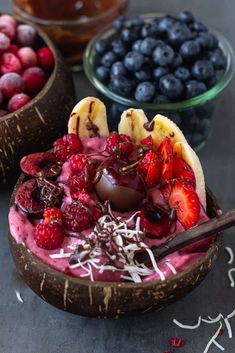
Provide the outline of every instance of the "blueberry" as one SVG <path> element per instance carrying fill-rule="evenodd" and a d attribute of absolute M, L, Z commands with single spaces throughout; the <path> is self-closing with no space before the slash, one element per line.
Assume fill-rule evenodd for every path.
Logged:
<path fill-rule="evenodd" d="M 140 53 L 131 51 L 132 52 L 128 52 L 124 59 L 124 64 L 126 68 L 130 71 L 135 71 L 140 70 L 141 66 L 144 64 L 145 60 L 144 56 Z"/>
<path fill-rule="evenodd" d="M 175 56 L 171 65 L 172 68 L 176 68 L 182 65 L 183 61 L 182 57 L 179 53 L 175 52 Z"/>
<path fill-rule="evenodd" d="M 95 45 L 95 49 L 97 54 L 99 55 L 103 55 L 106 52 L 109 45 L 108 41 L 105 39 L 101 39 L 97 41 Z"/>
<path fill-rule="evenodd" d="M 208 31 L 207 27 L 203 22 L 199 21 L 194 21 L 194 23 L 192 25 L 192 29 L 196 31 L 197 32 L 206 32 Z"/>
<path fill-rule="evenodd" d="M 160 90 L 163 95 L 165 95 L 170 98 L 178 98 L 182 96 L 184 89 L 182 82 L 172 74 L 168 74 L 160 78 L 159 85 Z"/>
<path fill-rule="evenodd" d="M 181 46 L 179 51 L 184 61 L 191 62 L 189 61 L 194 61 L 199 56 L 200 52 L 200 45 L 195 41 L 191 40 L 189 41 L 185 41 Z"/>
<path fill-rule="evenodd" d="M 107 82 L 109 79 L 110 73 L 108 68 L 103 66 L 100 66 L 96 68 L 96 74 L 99 80 L 104 81 L 102 82 Z"/>
<path fill-rule="evenodd" d="M 126 54 L 127 50 L 125 44 L 119 39 L 115 39 L 117 40 L 112 41 L 111 46 L 112 44 L 112 49 L 114 53 L 120 56 L 124 56 Z"/>
<path fill-rule="evenodd" d="M 170 103 L 170 102 L 169 98 L 161 94 L 156 94 L 155 98 L 154 98 L 153 102 L 157 104 L 166 104 Z"/>
<path fill-rule="evenodd" d="M 153 84 L 150 82 L 146 81 L 141 83 L 136 87 L 135 94 L 135 99 L 140 102 L 148 102 L 152 101 L 153 98 L 155 93 L 155 88 Z"/>
<path fill-rule="evenodd" d="M 208 89 L 212 88 L 214 86 L 218 83 L 218 80 L 216 76 L 213 76 L 205 82 Z"/>
<path fill-rule="evenodd" d="M 191 39 L 192 35 L 192 34 L 188 26 L 187 25 L 182 23 L 183 24 L 176 23 L 168 34 L 168 38 L 170 43 L 175 46 L 179 46 L 184 42 L 187 40 Z"/>
<path fill-rule="evenodd" d="M 140 46 L 140 49 L 141 53 L 147 56 L 151 56 L 153 51 L 157 44 L 157 40 L 154 38 L 150 37 L 146 37 L 142 42 Z"/>
<path fill-rule="evenodd" d="M 120 16 L 113 22 L 113 26 L 116 31 L 120 32 L 123 27 L 124 23 L 126 19 L 125 16 Z"/>
<path fill-rule="evenodd" d="M 158 66 L 160 67 L 156 67 L 153 71 L 153 76 L 155 80 L 161 79 L 159 78 L 166 75 L 169 73 L 169 68 L 165 67 Z"/>
<path fill-rule="evenodd" d="M 114 62 L 118 59 L 116 54 L 111 51 L 110 51 L 105 54 L 104 55 L 101 60 L 102 65 L 109 68 L 110 67 L 111 67 Z"/>
<path fill-rule="evenodd" d="M 201 81 L 205 81 L 211 79 L 215 74 L 215 72 L 212 63 L 208 60 L 199 60 L 195 62 L 191 69 L 192 75 L 195 79 Z"/>
<path fill-rule="evenodd" d="M 136 17 L 132 17 L 126 20 L 124 24 L 124 27 L 129 28 L 137 27 L 141 27 L 145 24 L 144 19 L 139 16 L 134 16 Z"/>
<path fill-rule="evenodd" d="M 153 52 L 153 60 L 155 64 L 162 66 L 167 66 L 173 63 L 174 58 L 175 54 L 174 50 L 169 46 L 167 45 L 158 46 Z"/>
<path fill-rule="evenodd" d="M 207 91 L 207 89 L 206 85 L 202 82 L 194 80 L 191 80 L 185 83 L 185 88 L 186 90 L 185 95 L 187 99 L 195 97 Z"/>
<path fill-rule="evenodd" d="M 109 86 L 110 89 L 115 92 L 121 95 L 125 96 L 129 96 L 133 89 L 133 82 L 125 77 L 123 76 L 113 76 L 111 80 Z"/>
<path fill-rule="evenodd" d="M 127 71 L 123 63 L 124 62 L 118 61 L 116 62 L 112 65 L 110 73 L 111 77 L 116 76 L 125 76 L 127 75 Z"/>
<path fill-rule="evenodd" d="M 138 35 L 137 35 L 136 31 L 135 31 L 132 29 L 123 29 L 121 32 L 121 38 L 124 43 L 129 43 L 127 44 L 134 42 L 136 40 L 137 40 Z"/>
<path fill-rule="evenodd" d="M 181 11 L 178 16 L 178 19 L 182 22 L 188 24 L 192 23 L 194 20 L 194 18 L 192 14 L 191 13 L 191 12 L 184 10 L 185 11 Z"/>
<path fill-rule="evenodd" d="M 201 33 L 196 39 L 201 48 L 201 49 L 206 50 L 213 50 L 218 47 L 218 41 L 216 37 L 213 34 L 209 33 L 205 32 L 207 33 Z"/>
<path fill-rule="evenodd" d="M 183 82 L 190 80 L 191 76 L 191 74 L 189 70 L 185 67 L 181 67 L 183 66 L 179 67 L 175 70 L 174 75 Z"/>
<path fill-rule="evenodd" d="M 142 38 L 151 37 L 155 37 L 157 34 L 156 29 L 154 25 L 155 24 L 149 23 L 147 23 L 142 27 L 141 32 L 141 36 Z"/>
<path fill-rule="evenodd" d="M 134 72 L 134 74 L 136 78 L 139 82 L 147 81 L 151 80 L 151 71 L 147 68 L 143 68 L 139 70 Z"/>
<path fill-rule="evenodd" d="M 132 46 L 132 51 L 138 52 L 142 51 L 139 49 L 141 48 L 142 40 L 138 40 L 134 42 Z"/>
<path fill-rule="evenodd" d="M 219 70 L 224 70 L 226 68 L 227 62 L 225 55 L 220 51 L 216 51 L 212 53 L 211 53 L 210 57 L 210 61 L 212 62 L 214 69 Z"/>
<path fill-rule="evenodd" d="M 171 30 L 175 24 L 175 22 L 176 22 L 174 18 L 170 16 L 165 16 L 167 17 L 164 17 L 159 21 L 157 26 L 158 30 L 161 34 L 165 34 L 170 31 L 171 31 Z"/>

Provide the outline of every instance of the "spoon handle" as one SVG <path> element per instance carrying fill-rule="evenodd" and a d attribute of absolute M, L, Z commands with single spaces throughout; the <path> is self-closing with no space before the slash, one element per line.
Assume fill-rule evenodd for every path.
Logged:
<path fill-rule="evenodd" d="M 231 210 L 218 217 L 213 218 L 206 222 L 200 224 L 186 231 L 179 233 L 174 237 L 170 239 L 165 243 L 161 246 L 152 248 L 153 253 L 157 261 L 170 254 L 176 251 L 181 249 L 186 246 L 208 237 L 212 235 L 216 235 L 217 233 L 227 229 L 235 225 L 235 209 L 231 209 Z M 148 254 L 144 253 L 140 253 L 138 257 L 138 261 L 145 264 L 150 263 Z"/>

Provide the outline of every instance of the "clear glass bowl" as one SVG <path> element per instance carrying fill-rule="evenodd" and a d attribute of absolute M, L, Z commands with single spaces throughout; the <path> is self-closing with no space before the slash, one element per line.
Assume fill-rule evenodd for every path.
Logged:
<path fill-rule="evenodd" d="M 227 59 L 227 66 L 216 85 L 211 88 L 204 93 L 193 98 L 179 102 L 165 104 L 143 103 L 124 97 L 112 91 L 103 83 L 97 78 L 95 70 L 97 57 L 95 50 L 95 45 L 96 41 L 102 38 L 115 39 L 116 33 L 112 27 L 108 26 L 88 43 L 84 56 L 83 65 L 87 77 L 97 90 L 99 96 L 105 102 L 108 109 L 109 125 L 111 129 L 116 130 L 120 118 L 120 114 L 126 109 L 130 108 L 142 108 L 150 119 L 159 113 L 167 116 L 177 123 L 184 133 L 188 141 L 194 149 L 199 150 L 205 145 L 210 133 L 212 125 L 212 119 L 216 105 L 215 99 L 224 89 L 228 84 L 232 78 L 234 71 L 234 53 L 232 47 L 224 36 L 214 30 L 209 30 L 218 37 L 220 47 Z M 162 17 L 164 14 L 147 14 L 142 17 L 148 20 L 158 17 Z"/>
<path fill-rule="evenodd" d="M 80 1 L 71 0 L 67 1 L 61 0 L 12 0 L 12 4 L 14 12 L 20 19 L 28 21 L 41 27 L 53 41 L 59 49 L 65 58 L 68 64 L 74 68 L 79 67 L 82 61 L 83 52 L 89 40 L 99 32 L 103 28 L 114 20 L 125 11 L 128 5 L 128 0 L 101 0 L 94 2 L 92 0 Z"/>

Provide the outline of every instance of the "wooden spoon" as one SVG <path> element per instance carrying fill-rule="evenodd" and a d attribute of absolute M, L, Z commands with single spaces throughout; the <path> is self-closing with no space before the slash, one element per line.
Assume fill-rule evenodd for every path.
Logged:
<path fill-rule="evenodd" d="M 179 233 L 174 237 L 170 239 L 165 243 L 158 247 L 154 247 L 151 249 L 157 261 L 172 253 L 198 241 L 206 238 L 210 236 L 214 235 L 235 225 L 235 209 L 231 209 L 231 210 L 227 212 L 220 216 L 213 218 L 206 222 L 200 224 L 186 231 Z M 146 265 L 150 265 L 151 263 L 149 256 L 146 252 L 136 254 L 136 259 L 139 263 L 143 263 Z"/>

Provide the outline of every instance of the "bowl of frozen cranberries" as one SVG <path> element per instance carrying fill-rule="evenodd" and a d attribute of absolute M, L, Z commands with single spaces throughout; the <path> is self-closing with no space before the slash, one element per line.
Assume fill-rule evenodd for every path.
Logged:
<path fill-rule="evenodd" d="M 66 116 L 71 109 L 73 104 L 73 86 L 71 77 L 63 61 L 50 40 L 46 35 L 37 28 L 28 23 L 19 22 L 16 18 L 7 14 L 2 14 L 0 17 L 0 161 L 1 165 L 0 172 L 0 182 L 5 180 L 8 172 L 10 171 L 25 152 L 36 150 L 40 144 L 42 148 L 47 148 L 57 135 L 60 130 L 62 134 L 66 127 Z M 61 98 L 58 100 L 58 94 Z"/>
<path fill-rule="evenodd" d="M 215 107 L 214 100 L 230 81 L 234 71 L 234 53 L 229 43 L 224 36 L 209 27 L 188 11 L 182 11 L 176 15 L 149 14 L 132 17 L 120 17 L 110 26 L 106 28 L 93 39 L 89 44 L 84 55 L 84 68 L 88 78 L 109 106 L 109 123 L 112 128 L 116 129 L 120 113 L 128 107 L 139 108 L 145 110 L 151 119 L 157 112 L 168 116 L 180 126 L 190 144 L 196 149 L 203 147 L 211 131 L 212 119 Z"/>

